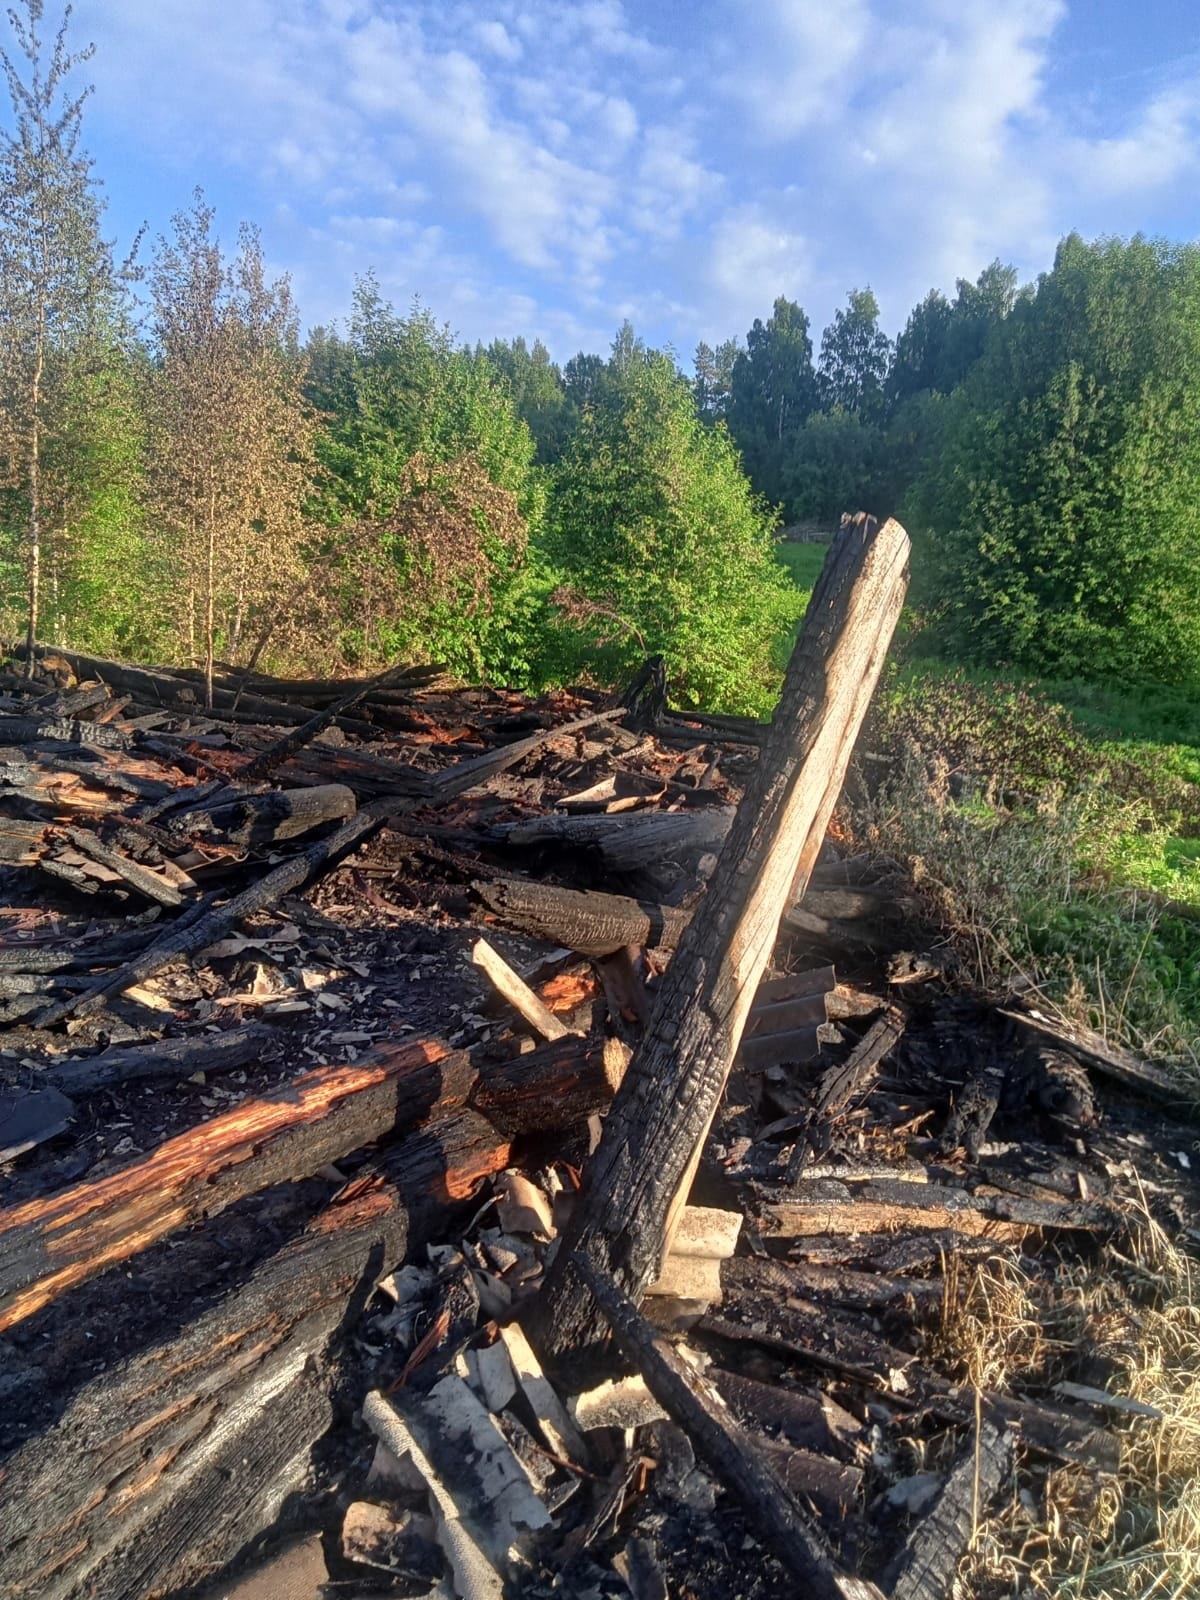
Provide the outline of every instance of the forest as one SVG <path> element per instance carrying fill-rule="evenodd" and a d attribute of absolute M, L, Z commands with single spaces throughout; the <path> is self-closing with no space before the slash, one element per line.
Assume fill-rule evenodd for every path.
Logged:
<path fill-rule="evenodd" d="M 580 352 L 561 364 L 519 334 L 467 348 L 419 302 L 397 311 L 370 275 L 355 283 L 346 324 L 305 332 L 286 280 L 269 280 L 260 233 L 244 224 L 229 250 L 200 190 L 163 239 L 142 240 L 124 261 L 104 236 L 102 188 L 82 145 L 85 96 L 71 97 L 72 58 L 62 35 L 47 62 L 29 25 L 7 62 L 12 115 L 0 153 L 0 624 L 4 632 L 144 660 L 339 672 L 402 659 L 440 661 L 464 676 L 533 687 L 584 677 L 615 684 L 649 654 L 662 654 L 678 701 L 723 712 L 769 713 L 801 602 L 777 543 L 780 525 L 835 526 L 842 512 L 897 513 L 915 538 L 912 644 L 923 655 L 1058 678 L 1193 684 L 1200 669 L 1197 497 L 1200 256 L 1192 246 L 1068 236 L 1035 285 L 997 262 L 948 297 L 932 289 L 891 341 L 870 288 L 855 288 L 817 341 L 803 307 L 783 297 L 741 337 L 697 347 L 691 374 L 624 324 L 606 354 Z"/>

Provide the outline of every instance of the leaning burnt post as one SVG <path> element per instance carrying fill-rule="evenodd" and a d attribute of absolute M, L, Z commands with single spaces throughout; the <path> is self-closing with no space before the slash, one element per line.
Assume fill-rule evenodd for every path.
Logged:
<path fill-rule="evenodd" d="M 758 770 L 743 797 L 704 900 L 684 934 L 660 989 L 654 1015 L 609 1113 L 600 1144 L 586 1170 L 583 1192 L 544 1286 L 528 1315 L 530 1333 L 547 1363 L 593 1349 L 605 1336 L 606 1324 L 570 1258 L 578 1251 L 635 1300 L 659 1273 L 678 1209 L 683 1205 L 782 916 L 807 886 L 905 596 L 910 543 L 902 526 L 861 516 L 845 526 L 833 545 L 809 605 Z"/>

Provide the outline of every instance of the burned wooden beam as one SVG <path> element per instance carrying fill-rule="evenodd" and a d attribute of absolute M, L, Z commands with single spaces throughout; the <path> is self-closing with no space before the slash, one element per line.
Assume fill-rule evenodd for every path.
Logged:
<path fill-rule="evenodd" d="M 912 1532 L 898 1565 L 897 1575 L 890 1588 L 891 1600 L 941 1600 L 950 1593 L 960 1562 L 972 1544 L 979 1523 L 1012 1471 L 1013 1445 L 1011 1432 L 988 1418 L 982 1418 L 932 1508 Z"/>
<path fill-rule="evenodd" d="M 601 1332 L 592 1300 L 568 1263 L 578 1251 L 636 1296 L 659 1273 L 672 1217 L 685 1198 L 785 908 L 803 894 L 817 857 L 906 592 L 909 540 L 897 522 L 881 528 L 867 518 L 847 528 L 830 552 L 789 667 L 768 745 L 743 797 L 701 909 L 693 919 L 659 989 L 654 1016 L 607 1119 L 601 1144 L 588 1166 L 583 1194 L 529 1321 L 544 1359 L 553 1361 L 584 1350 Z"/>
<path fill-rule="evenodd" d="M 244 1025 L 216 1034 L 205 1033 L 156 1041 L 152 1043 L 110 1048 L 92 1056 L 71 1060 L 56 1059 L 52 1064 L 39 1069 L 38 1077 L 65 1092 L 77 1095 L 91 1093 L 130 1081 L 186 1078 L 198 1073 L 223 1073 L 262 1059 L 279 1049 L 280 1037 L 277 1028 L 259 1024 Z"/>
<path fill-rule="evenodd" d="M 589 1258 L 578 1254 L 572 1264 L 590 1294 L 594 1296 L 622 1352 L 636 1364 L 652 1394 L 684 1430 L 720 1480 L 729 1487 L 771 1543 L 778 1557 L 816 1600 L 882 1600 L 874 1586 L 839 1570 L 820 1527 L 804 1512 L 766 1460 L 743 1434 L 708 1383 L 653 1331 L 613 1281 L 597 1270 Z"/>
<path fill-rule="evenodd" d="M 592 958 L 601 958 L 629 945 L 674 950 L 691 916 L 688 912 L 613 894 L 577 891 L 510 877 L 472 883 L 473 892 L 505 926 Z"/>
<path fill-rule="evenodd" d="M 300 836 L 328 822 L 346 820 L 355 814 L 357 804 L 353 790 L 342 784 L 325 784 L 310 787 L 270 791 L 264 794 L 232 794 L 222 787 L 208 802 L 172 812 L 165 826 L 172 835 L 213 834 L 231 843 L 246 846 L 283 841 Z"/>
<path fill-rule="evenodd" d="M 464 1052 L 452 1052 L 436 1039 L 373 1047 L 352 1065 L 317 1069 L 183 1133 L 119 1171 L 0 1211 L 0 1332 L 26 1318 L 67 1290 L 170 1233 L 275 1183 L 309 1175 L 352 1150 L 466 1105 L 523 1118 L 525 1127 L 558 1125 L 565 1107 L 584 1116 L 605 1107 L 613 1093 L 612 1065 L 603 1052 L 581 1040 L 558 1041 L 558 1046 L 520 1058 L 510 1071 L 483 1063 L 477 1068 Z"/>
<path fill-rule="evenodd" d="M 383 1274 L 444 1224 L 448 1209 L 470 1201 L 481 1181 L 509 1163 L 510 1141 L 475 1112 L 460 1110 L 402 1141 L 325 1206 L 300 1237 L 264 1261 L 245 1284 L 226 1293 L 201 1316 L 86 1384 L 52 1426 L 0 1461 L 0 1543 L 6 1551 L 1 1591 L 12 1600 L 144 1600 L 198 1583 L 231 1561 L 249 1541 L 274 1522 L 290 1496 L 307 1483 L 313 1446 L 334 1422 L 340 1345 Z"/>

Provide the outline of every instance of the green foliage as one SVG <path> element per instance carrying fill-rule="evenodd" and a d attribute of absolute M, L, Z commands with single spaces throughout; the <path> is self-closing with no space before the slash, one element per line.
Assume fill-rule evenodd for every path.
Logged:
<path fill-rule="evenodd" d="M 356 283 L 353 315 L 346 340 L 320 330 L 308 395 L 327 420 L 319 452 L 326 474 L 318 502 L 321 513 L 331 524 L 358 516 L 385 517 L 395 508 L 405 466 L 419 451 L 445 463 L 470 453 L 481 461 L 493 482 L 517 495 L 525 515 L 535 522 L 541 511 L 542 489 L 534 467 L 534 445 L 528 428 L 518 415 L 509 383 L 487 359 L 456 348 L 449 329 L 440 325 L 418 302 L 404 318 L 383 298 L 370 274 Z"/>
<path fill-rule="evenodd" d="M 484 359 L 508 384 L 518 416 L 526 423 L 535 442 L 537 459 L 542 464 L 552 463 L 560 459 L 577 419 L 576 409 L 568 395 L 559 369 L 551 360 L 545 345 L 538 339 L 529 348 L 524 338 L 518 337 L 510 341 L 494 340 L 485 348 L 477 346 L 476 357 Z"/>
<path fill-rule="evenodd" d="M 822 337 L 817 385 L 826 411 L 847 413 L 869 423 L 881 419 L 884 406 L 884 386 L 891 360 L 891 342 L 878 326 L 879 308 L 874 294 L 868 289 L 850 291 L 846 310 L 838 310 Z"/>
<path fill-rule="evenodd" d="M 713 423 L 726 415 L 731 395 L 733 370 L 740 348 L 738 339 L 728 339 L 713 348 L 703 341 L 698 344 L 694 359 L 694 382 L 693 387 L 697 411 L 704 420 Z"/>
<path fill-rule="evenodd" d="M 794 437 L 783 471 L 783 487 L 789 521 L 815 521 L 835 524 L 843 513 L 864 510 L 880 516 L 890 513 L 889 456 L 886 439 L 878 426 L 853 413 L 841 409 L 812 414 Z"/>
<path fill-rule="evenodd" d="M 943 408 L 937 435 L 906 509 L 919 538 L 916 562 L 922 598 L 935 613 L 934 645 L 960 658 L 1093 679 L 1137 675 L 1184 683 L 1200 670 L 1200 528 L 1193 513 L 1200 493 L 1200 320 L 1197 316 L 1200 252 L 1137 240 L 1086 245 L 1074 235 L 1061 244 L 1052 273 L 993 330 L 985 354 Z"/>
<path fill-rule="evenodd" d="M 11 110 L 11 125 L 0 129 L 0 480 L 4 488 L 8 544 L 3 563 L 5 578 L 14 578 L 19 559 L 24 568 L 28 644 L 33 645 L 38 628 L 48 535 L 64 537 L 69 530 L 55 524 L 55 506 L 77 498 L 72 484 L 54 476 L 54 456 L 60 468 L 74 447 L 62 430 L 70 418 L 74 377 L 119 318 L 127 272 L 115 269 L 110 247 L 100 235 L 101 201 L 90 161 L 81 146 L 83 108 L 89 89 L 74 94 L 66 85 L 77 68 L 92 58 L 92 46 L 72 55 L 67 46 L 68 7 L 49 47 L 42 32 L 43 0 L 28 0 L 7 13 L 16 51 L 0 50 Z M 62 594 L 52 589 L 51 601 L 60 608 Z M 24 547 L 19 558 L 13 544 L 17 538 Z"/>
<path fill-rule="evenodd" d="M 704 426 L 696 416 L 691 390 L 666 356 L 645 354 L 611 367 L 555 479 L 548 519 L 548 553 L 572 588 L 572 615 L 596 644 L 584 657 L 609 680 L 629 671 L 651 652 L 663 654 L 680 695 L 714 710 L 765 712 L 779 686 L 774 650 L 781 631 L 797 608 L 796 597 L 773 558 L 770 517 L 742 474 L 726 430 Z"/>
<path fill-rule="evenodd" d="M 741 451 L 747 472 L 755 488 L 774 504 L 784 499 L 784 473 L 795 435 L 818 404 L 817 383 L 808 318 L 798 305 L 782 297 L 775 301 L 773 313 L 765 324 L 757 318 L 747 336 L 746 349 L 738 353 L 733 363 L 726 416 L 731 435 Z"/>

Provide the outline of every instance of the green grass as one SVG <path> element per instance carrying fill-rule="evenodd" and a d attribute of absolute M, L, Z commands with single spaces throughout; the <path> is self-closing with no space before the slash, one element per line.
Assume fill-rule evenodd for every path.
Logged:
<path fill-rule="evenodd" d="M 788 572 L 796 586 L 807 600 L 824 564 L 829 545 L 821 543 L 781 542 L 776 545 L 776 557 Z"/>
<path fill-rule="evenodd" d="M 1017 974 L 1035 978 L 1047 995 L 1118 1040 L 1192 1062 L 1190 1092 L 1200 1060 L 1200 705 L 1180 689 L 1149 685 L 1105 686 L 984 671 L 907 654 L 903 627 L 873 705 L 865 746 L 887 757 L 858 801 L 851 828 L 868 845 L 908 861 L 983 984 L 1002 988 Z M 823 546 L 780 546 L 780 558 L 801 590 L 810 589 L 826 553 Z"/>

